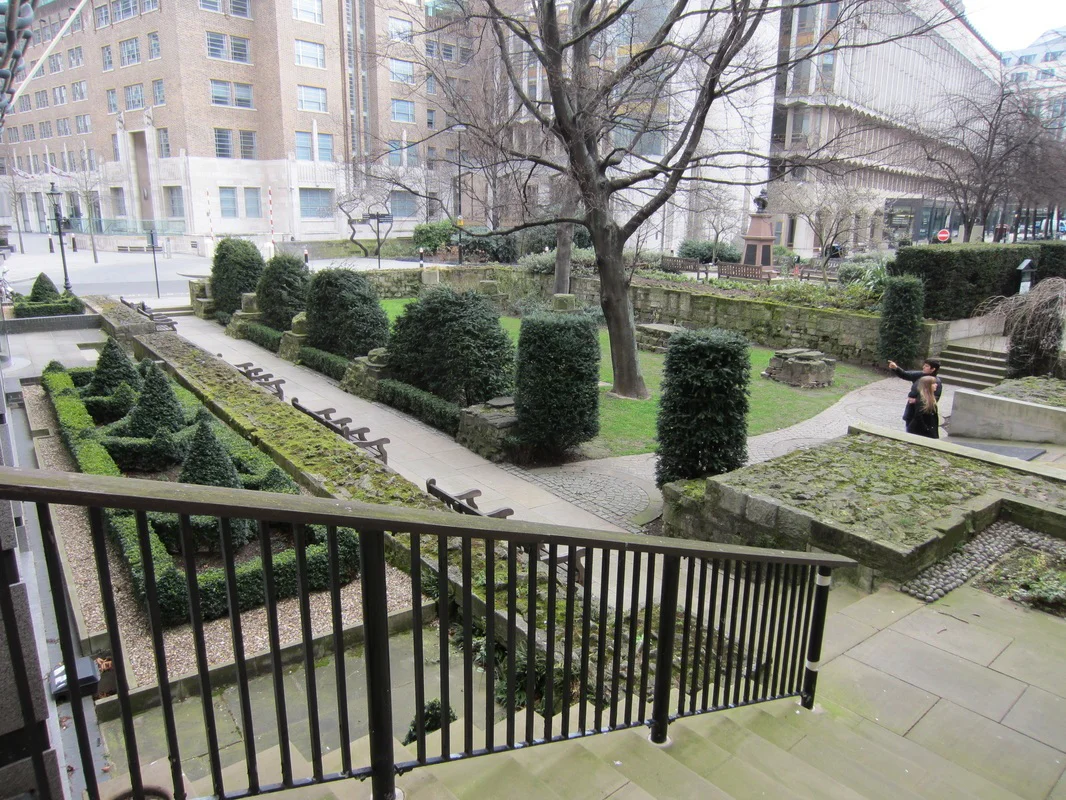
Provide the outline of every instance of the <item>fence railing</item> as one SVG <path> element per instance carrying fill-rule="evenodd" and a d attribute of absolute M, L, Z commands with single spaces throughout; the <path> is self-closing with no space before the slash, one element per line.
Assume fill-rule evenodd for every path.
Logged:
<path fill-rule="evenodd" d="M 140 220 L 117 218 L 94 218 L 90 221 L 87 217 L 69 217 L 64 220 L 64 232 L 88 234 L 91 226 L 94 233 L 100 235 L 146 235 L 154 229 L 158 236 L 173 235 L 183 235 L 186 230 L 186 222 L 182 219 Z"/>
<path fill-rule="evenodd" d="M 125 757 L 134 796 L 143 796 L 137 735 L 123 648 L 138 632 L 120 629 L 105 540 L 121 526 L 134 524 L 142 575 L 132 583 L 144 598 L 175 798 L 184 798 L 183 773 L 167 659 L 176 654 L 165 640 L 152 512 L 177 513 L 183 576 L 213 794 L 220 798 L 252 796 L 316 783 L 370 777 L 375 798 L 392 798 L 396 775 L 421 766 L 647 724 L 656 743 L 665 741 L 669 722 L 678 717 L 796 695 L 809 707 L 813 703 L 831 569 L 855 563 L 842 557 L 644 537 L 308 497 L 79 474 L 0 468 L 0 498 L 36 504 L 53 598 L 65 597 L 64 575 L 50 509 L 53 503 L 87 508 L 122 721 Z M 229 615 L 245 767 L 237 783 L 223 778 L 204 630 L 204 591 L 196 580 L 205 516 L 217 518 L 227 609 L 240 608 L 243 597 L 234 563 L 234 520 L 254 520 L 260 565 L 255 568 L 266 602 L 273 702 L 267 714 L 251 704 L 241 613 Z M 413 696 L 394 697 L 387 621 L 386 553 L 405 566 L 413 603 Z M 366 706 L 355 710 L 349 692 L 341 604 L 344 529 L 358 531 Z M 308 724 L 290 726 L 277 607 L 280 580 L 296 583 L 305 699 L 295 713 Z M 326 584 L 334 666 L 332 679 L 319 685 L 312 642 L 311 586 Z M 414 701 L 413 758 L 398 759 L 394 744 L 394 708 Z M 99 797 L 85 713 L 73 702 L 72 714 L 90 797 Z M 261 781 L 256 739 L 276 736 L 280 752 L 280 782 Z M 66 674 L 75 675 L 75 645 L 66 602 L 54 602 Z M 368 721 L 369 763 L 356 763 L 351 744 L 355 717 Z M 440 732 L 430 733 L 421 711 L 432 694 L 440 695 Z M 421 596 L 436 597 L 439 629 L 423 628 Z M 291 537 L 296 556 L 286 561 L 273 553 L 277 536 Z M 578 547 L 585 550 L 586 585 L 576 581 L 576 558 L 562 558 Z M 439 665 L 426 665 L 427 636 L 439 639 Z M 484 670 L 485 698 L 475 707 L 475 674 Z M 305 775 L 293 765 L 290 744 L 307 755 Z M 461 652 L 461 685 L 447 655 L 453 646 Z M 448 720 L 454 686 L 459 685 L 458 721 Z"/>

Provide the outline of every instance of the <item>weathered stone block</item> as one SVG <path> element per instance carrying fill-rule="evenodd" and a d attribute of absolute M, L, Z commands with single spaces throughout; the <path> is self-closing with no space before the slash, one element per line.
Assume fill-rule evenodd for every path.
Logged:
<path fill-rule="evenodd" d="M 720 492 L 719 503 L 720 508 L 725 512 L 733 514 L 739 517 L 743 517 L 748 496 L 742 491 L 722 483 Z"/>
<path fill-rule="evenodd" d="M 775 525 L 778 511 L 778 504 L 773 499 L 756 495 L 748 496 L 745 511 L 745 519 L 762 527 L 771 528 Z"/>
<path fill-rule="evenodd" d="M 456 440 L 461 445 L 483 457 L 496 462 L 504 460 L 507 451 L 505 440 L 517 423 L 513 402 L 506 406 L 475 405 L 462 410 Z"/>
<path fill-rule="evenodd" d="M 306 312 L 300 312 L 292 318 L 292 333 L 299 335 L 305 335 L 308 333 L 306 317 Z"/>
<path fill-rule="evenodd" d="M 257 301 L 257 295 L 254 293 L 242 293 L 241 298 L 241 311 L 250 314 L 259 312 Z"/>
<path fill-rule="evenodd" d="M 423 285 L 430 286 L 435 286 L 440 284 L 441 280 L 440 270 L 436 268 L 431 268 L 429 269 L 423 269 L 421 273 L 421 281 Z"/>
<path fill-rule="evenodd" d="M 552 297 L 552 311 L 559 313 L 570 313 L 578 311 L 579 309 L 576 295 L 572 294 L 554 294 Z"/>
<path fill-rule="evenodd" d="M 191 304 L 195 315 L 202 319 L 213 319 L 215 315 L 215 300 L 210 298 L 198 298 L 193 299 Z"/>
<path fill-rule="evenodd" d="M 278 355 L 283 359 L 296 363 L 299 359 L 300 348 L 307 346 L 308 336 L 294 333 L 291 331 L 283 332 L 281 343 L 279 347 Z"/>
<path fill-rule="evenodd" d="M 797 510 L 784 506 L 779 506 L 777 514 L 777 525 L 784 538 L 793 543 L 791 546 L 799 547 L 806 545 L 810 538 L 811 526 L 811 517 Z"/>

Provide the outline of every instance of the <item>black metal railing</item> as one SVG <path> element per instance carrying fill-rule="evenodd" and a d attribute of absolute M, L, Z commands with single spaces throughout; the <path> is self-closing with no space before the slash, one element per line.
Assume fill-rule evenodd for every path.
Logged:
<path fill-rule="evenodd" d="M 119 630 L 105 541 L 115 508 L 136 519 L 146 609 L 174 795 L 184 798 L 183 773 L 153 555 L 149 512 L 176 512 L 212 793 L 221 798 L 245 797 L 347 778 L 372 779 L 374 797 L 392 798 L 396 776 L 413 768 L 635 726 L 650 726 L 652 741 L 663 742 L 674 718 L 791 696 L 813 703 L 831 569 L 854 564 L 839 556 L 718 545 L 584 530 L 308 497 L 75 474 L 0 468 L 0 498 L 37 503 L 53 598 L 66 597 L 50 504 L 87 507 L 122 720 L 126 764 L 134 796 L 142 794 L 141 765 L 122 644 L 132 632 Z M 206 651 L 193 517 L 202 532 L 204 515 L 218 518 L 227 608 L 240 607 L 231 520 L 256 520 L 268 628 L 273 702 L 268 715 L 253 710 L 240 613 L 229 616 L 245 765 L 239 780 L 224 779 L 212 700 L 215 691 Z M 413 601 L 413 688 L 414 730 L 413 758 L 396 755 L 387 609 L 386 558 L 405 567 Z M 353 719 L 342 631 L 339 527 L 359 532 L 366 707 L 369 763 L 358 764 L 351 746 Z M 279 564 L 270 540 L 280 532 L 293 537 L 304 679 L 300 726 L 291 726 L 277 610 Z M 325 526 L 334 685 L 317 685 L 307 552 L 312 526 Z M 73 718 L 90 797 L 99 797 L 84 713 L 73 703 Z M 280 753 L 280 779 L 266 781 L 255 740 L 276 735 Z M 68 673 L 73 675 L 74 641 L 66 603 L 56 602 L 60 641 Z M 429 733 L 421 711 L 431 694 L 439 694 L 441 729 Z M 436 597 L 438 630 L 425 628 L 420 597 Z M 426 666 L 427 635 L 437 638 L 439 666 Z M 475 670 L 484 670 L 485 702 L 475 708 Z M 577 582 L 577 558 L 566 558 L 580 547 L 585 552 L 585 585 Z M 457 684 L 462 697 L 458 721 L 448 718 Z M 447 654 L 455 647 L 461 652 L 461 684 Z M 309 769 L 296 770 L 290 748 L 305 754 Z"/>

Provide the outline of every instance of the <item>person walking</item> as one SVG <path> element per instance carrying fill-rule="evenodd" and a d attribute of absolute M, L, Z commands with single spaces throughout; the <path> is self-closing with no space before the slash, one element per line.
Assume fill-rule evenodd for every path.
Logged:
<path fill-rule="evenodd" d="M 928 376 L 934 378 L 935 384 L 935 400 L 939 402 L 942 392 L 942 382 L 938 375 L 941 363 L 935 359 L 927 359 L 923 362 L 921 370 L 903 370 L 892 360 L 888 360 L 888 367 L 899 378 L 911 381 L 912 385 L 909 393 L 903 417 L 904 421 L 909 419 L 911 409 L 918 402 L 918 383 L 921 378 Z"/>
<path fill-rule="evenodd" d="M 936 392 L 937 384 L 935 376 L 927 375 L 918 379 L 916 383 L 918 395 L 915 402 L 909 403 L 904 416 L 906 423 L 906 431 L 911 434 L 939 439 L 939 419 Z"/>

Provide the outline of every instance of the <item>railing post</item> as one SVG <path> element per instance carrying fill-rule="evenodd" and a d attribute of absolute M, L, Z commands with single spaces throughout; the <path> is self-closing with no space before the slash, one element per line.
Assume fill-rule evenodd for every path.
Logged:
<path fill-rule="evenodd" d="M 667 555 L 664 559 L 660 601 L 660 615 L 657 644 L 656 665 L 650 738 L 653 743 L 662 744 L 666 742 L 669 722 L 670 694 L 672 686 L 672 671 L 680 565 L 680 557 L 675 555 Z M 607 587 L 602 587 L 600 591 L 605 591 Z"/>
<path fill-rule="evenodd" d="M 826 619 L 828 598 L 830 587 L 831 568 L 827 566 L 818 566 L 811 622 L 811 628 L 803 684 L 801 692 L 801 703 L 803 707 L 809 709 L 813 708 L 818 673 L 820 666 L 821 650 Z"/>
<path fill-rule="evenodd" d="M 361 580 L 364 630 L 365 634 L 364 651 L 366 671 L 372 788 L 374 800 L 392 800 L 395 796 L 395 777 L 388 620 L 385 572 L 384 535 L 382 531 L 360 531 Z"/>

